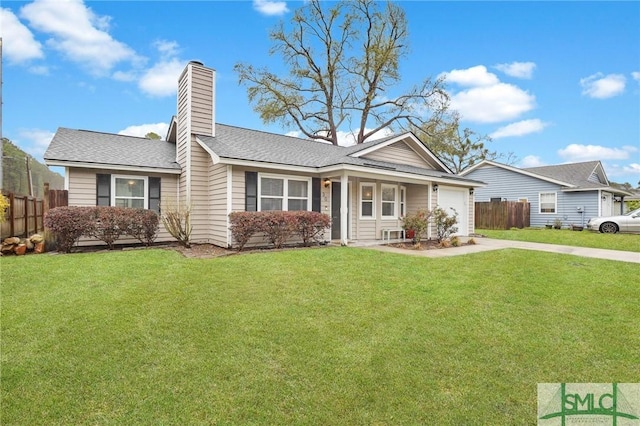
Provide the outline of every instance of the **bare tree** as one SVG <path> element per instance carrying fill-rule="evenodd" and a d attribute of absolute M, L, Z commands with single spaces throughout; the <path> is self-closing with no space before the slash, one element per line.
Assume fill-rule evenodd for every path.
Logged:
<path fill-rule="evenodd" d="M 241 63 L 234 65 L 240 82 L 246 86 L 250 102 L 265 123 L 279 122 L 286 126 L 296 126 L 306 137 L 338 144 L 338 130 L 354 130 L 356 143 L 362 143 L 379 130 L 387 128 L 394 130 L 420 126 L 428 133 L 437 127 L 448 105 L 448 96 L 443 88 L 444 80 L 428 78 L 401 95 L 393 95 L 392 88 L 400 83 L 399 63 L 408 53 L 407 21 L 403 9 L 389 1 L 382 9 L 378 3 L 370 0 L 343 1 L 328 7 L 326 2 L 311 0 L 295 12 L 288 32 L 283 22 L 271 32 L 270 37 L 274 44 L 269 53 L 281 55 L 288 70 L 288 76 L 281 76 L 267 69 Z"/>

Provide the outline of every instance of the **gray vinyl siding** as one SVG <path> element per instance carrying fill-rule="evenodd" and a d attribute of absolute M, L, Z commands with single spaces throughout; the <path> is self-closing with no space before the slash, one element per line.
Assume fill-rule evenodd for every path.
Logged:
<path fill-rule="evenodd" d="M 527 199 L 530 205 L 531 218 L 530 227 L 543 227 L 547 224 L 552 224 L 556 218 L 560 219 L 565 227 L 574 224 L 586 223 L 589 218 L 597 215 L 598 203 L 598 196 L 597 191 L 574 192 L 563 192 L 564 188 L 560 185 L 493 166 L 487 166 L 475 170 L 464 177 L 485 182 L 488 186 L 475 189 L 475 202 L 486 202 L 494 198 L 499 198 L 509 201 L 517 201 L 521 199 Z M 540 213 L 539 199 L 540 193 L 548 193 L 546 192 L 556 193 L 557 200 L 555 213 Z M 584 207 L 584 216 L 578 212 L 578 207 Z"/>
<path fill-rule="evenodd" d="M 96 206 L 96 174 L 111 174 L 136 175 L 161 178 L 161 209 L 163 201 L 171 200 L 175 200 L 177 189 L 178 179 L 177 175 L 169 175 L 149 174 L 129 172 L 120 172 L 109 170 L 71 168 L 68 169 L 69 177 L 69 195 L 68 206 Z M 176 241 L 166 230 L 160 220 L 157 242 Z M 79 245 L 90 245 L 103 244 L 102 242 L 92 239 L 83 239 Z M 138 243 L 136 239 L 121 239 L 116 242 L 120 244 Z"/>
<path fill-rule="evenodd" d="M 401 141 L 379 149 L 368 154 L 362 157 L 368 159 L 382 161 L 399 164 L 404 164 L 419 167 L 433 169 L 434 167 L 405 143 Z"/>

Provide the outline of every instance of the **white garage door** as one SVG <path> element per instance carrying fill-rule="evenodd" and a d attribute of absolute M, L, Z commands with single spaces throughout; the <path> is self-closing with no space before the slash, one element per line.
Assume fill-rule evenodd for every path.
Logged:
<path fill-rule="evenodd" d="M 465 188 L 445 187 L 440 184 L 438 191 L 438 206 L 444 209 L 449 215 L 453 214 L 453 208 L 458 215 L 457 220 L 457 231 L 454 235 L 467 236 L 469 227 L 468 224 L 468 208 L 469 190 Z"/>

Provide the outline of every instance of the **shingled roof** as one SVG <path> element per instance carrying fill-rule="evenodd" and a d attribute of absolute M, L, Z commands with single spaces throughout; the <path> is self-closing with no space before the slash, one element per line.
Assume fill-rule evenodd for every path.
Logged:
<path fill-rule="evenodd" d="M 97 167 L 108 165 L 113 166 L 161 169 L 169 171 L 180 171 L 180 167 L 176 161 L 175 144 L 162 141 L 144 138 L 91 131 L 59 128 L 44 155 L 45 162 L 49 164 L 68 163 L 80 163 L 91 164 Z"/>
<path fill-rule="evenodd" d="M 599 161 L 590 161 L 588 162 L 572 163 L 557 165 L 523 168 L 523 170 L 567 183 L 573 186 L 577 189 L 596 189 L 609 187 L 608 181 L 601 164 Z"/>
<path fill-rule="evenodd" d="M 350 165 L 379 170 L 384 169 L 398 172 L 457 181 L 466 184 L 482 184 L 473 180 L 455 175 L 444 170 L 436 170 L 352 156 L 358 152 L 403 136 L 395 135 L 353 146 L 337 146 L 327 143 L 221 124 L 216 124 L 216 136 L 196 135 L 199 141 L 219 157 L 225 159 L 251 161 L 288 166 L 319 168 L 340 165 Z M 91 164 L 96 167 L 105 166 L 120 166 L 180 170 L 179 165 L 175 162 L 176 154 L 176 147 L 175 143 L 128 136 L 73 129 L 59 128 L 44 157 L 48 164 L 66 162 Z"/>

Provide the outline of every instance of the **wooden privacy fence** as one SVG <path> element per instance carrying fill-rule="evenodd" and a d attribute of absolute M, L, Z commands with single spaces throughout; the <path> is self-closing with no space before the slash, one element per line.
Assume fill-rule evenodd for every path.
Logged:
<path fill-rule="evenodd" d="M 49 209 L 68 205 L 68 191 L 64 190 L 48 190 L 48 184 L 45 184 L 44 199 L 38 199 L 33 197 L 21 195 L 16 195 L 13 193 L 4 194 L 9 200 L 9 206 L 5 213 L 5 220 L 0 226 L 0 239 L 11 237 L 28 237 L 44 230 L 44 215 Z"/>
<path fill-rule="evenodd" d="M 530 226 L 530 203 L 511 201 L 502 201 L 498 202 L 475 202 L 475 229 L 499 229 L 524 228 Z"/>

